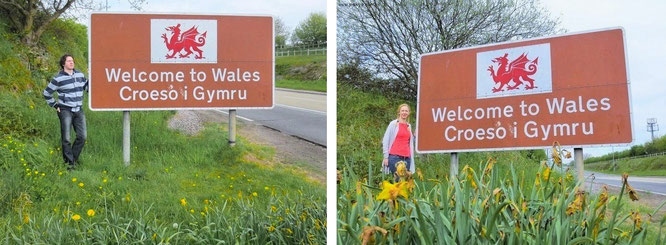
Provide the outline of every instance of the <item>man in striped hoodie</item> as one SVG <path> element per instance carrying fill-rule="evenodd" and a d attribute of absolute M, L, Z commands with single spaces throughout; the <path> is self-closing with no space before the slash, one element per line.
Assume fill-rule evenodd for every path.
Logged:
<path fill-rule="evenodd" d="M 69 169 L 73 169 L 76 165 L 80 154 L 84 146 L 86 138 L 86 122 L 83 108 L 82 107 L 83 103 L 84 91 L 87 91 L 88 85 L 88 81 L 80 71 L 74 69 L 74 61 L 72 55 L 66 54 L 60 58 L 60 65 L 62 69 L 50 82 L 43 92 L 44 97 L 49 106 L 53 107 L 57 111 L 60 122 L 61 132 L 61 138 L 63 158 Z M 72 146 L 70 139 L 70 134 L 72 125 L 76 134 L 76 138 Z M 51 94 L 57 91 L 58 97 L 57 103 Z"/>

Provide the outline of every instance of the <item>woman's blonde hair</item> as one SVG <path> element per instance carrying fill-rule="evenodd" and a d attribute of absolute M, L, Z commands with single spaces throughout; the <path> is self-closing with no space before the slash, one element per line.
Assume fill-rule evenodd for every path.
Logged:
<path fill-rule="evenodd" d="M 411 109 L 409 105 L 405 103 L 403 104 L 401 104 L 397 109 L 397 119 L 401 118 L 400 117 L 400 112 L 401 108 L 405 106 L 409 109 L 409 110 L 411 114 Z M 409 117 L 407 117 L 406 122 L 410 123 L 409 122 Z"/>

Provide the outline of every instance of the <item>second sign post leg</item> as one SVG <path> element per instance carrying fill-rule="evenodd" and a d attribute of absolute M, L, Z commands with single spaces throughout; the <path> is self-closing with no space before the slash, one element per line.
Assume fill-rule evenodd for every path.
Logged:
<path fill-rule="evenodd" d="M 123 111 L 123 159 L 125 166 L 129 166 L 130 162 L 130 112 L 128 111 Z"/>
<path fill-rule="evenodd" d="M 235 109 L 230 109 L 229 112 L 229 145 L 233 147 L 234 145 L 235 147 L 236 135 L 236 115 L 237 113 Z"/>

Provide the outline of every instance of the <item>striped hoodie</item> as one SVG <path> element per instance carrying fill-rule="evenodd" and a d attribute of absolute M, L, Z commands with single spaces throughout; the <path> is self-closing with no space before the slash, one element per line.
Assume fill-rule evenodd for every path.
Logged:
<path fill-rule="evenodd" d="M 88 89 L 88 81 L 82 73 L 74 68 L 72 75 L 70 75 L 63 70 L 60 71 L 50 82 L 43 92 L 43 95 L 48 105 L 52 107 L 59 106 L 63 106 L 71 108 L 71 111 L 76 112 L 80 110 L 83 103 L 83 91 Z M 56 102 L 52 95 L 54 92 L 58 92 L 58 101 Z"/>

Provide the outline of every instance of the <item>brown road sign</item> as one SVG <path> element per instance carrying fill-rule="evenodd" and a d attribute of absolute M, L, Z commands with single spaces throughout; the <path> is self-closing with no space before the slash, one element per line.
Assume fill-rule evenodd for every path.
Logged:
<path fill-rule="evenodd" d="M 598 145 L 624 145 L 632 142 L 632 128 L 629 87 L 623 29 L 615 28 L 604 30 L 452 50 L 422 55 L 420 62 L 417 111 L 417 151 L 422 153 L 525 149 L 546 147 L 557 141 L 564 145 L 578 147 Z"/>
<path fill-rule="evenodd" d="M 196 15 L 164 14 L 137 14 L 93 13 L 90 18 L 89 41 L 90 96 L 89 105 L 92 110 L 161 110 L 186 109 L 272 108 L 274 104 L 274 59 L 273 18 L 268 16 Z"/>

